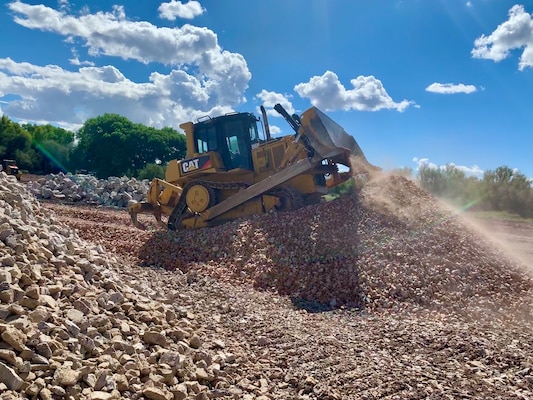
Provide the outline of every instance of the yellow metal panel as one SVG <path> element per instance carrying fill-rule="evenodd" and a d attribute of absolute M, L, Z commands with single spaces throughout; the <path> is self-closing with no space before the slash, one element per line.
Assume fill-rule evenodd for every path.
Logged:
<path fill-rule="evenodd" d="M 187 157 L 192 157 L 196 154 L 194 139 L 194 124 L 191 122 L 188 122 L 180 124 L 180 128 L 182 128 L 185 132 L 186 136 L 187 152 Z"/>
<path fill-rule="evenodd" d="M 173 183 L 178 181 L 180 177 L 180 172 L 178 160 L 171 160 L 168 164 L 165 174 L 165 180 L 169 182 Z"/>

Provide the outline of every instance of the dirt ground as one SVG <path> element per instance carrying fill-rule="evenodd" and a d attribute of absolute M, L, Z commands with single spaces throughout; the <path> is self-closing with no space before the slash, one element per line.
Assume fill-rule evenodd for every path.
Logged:
<path fill-rule="evenodd" d="M 533 272 L 533 221 L 524 221 L 504 220 L 481 218 L 469 218 L 469 221 L 475 225 L 478 230 L 508 256 L 527 267 Z"/>

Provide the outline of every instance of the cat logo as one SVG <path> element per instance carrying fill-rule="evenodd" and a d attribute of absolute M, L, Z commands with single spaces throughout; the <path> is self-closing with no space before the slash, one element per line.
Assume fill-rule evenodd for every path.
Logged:
<path fill-rule="evenodd" d="M 210 156 L 201 156 L 194 158 L 180 161 L 180 167 L 182 176 L 183 175 L 194 172 L 194 171 L 203 170 L 211 168 L 211 163 Z"/>
<path fill-rule="evenodd" d="M 198 169 L 199 167 L 199 159 L 197 158 L 195 159 L 187 160 L 183 161 L 181 165 L 183 174 L 184 173 L 187 173 Z"/>

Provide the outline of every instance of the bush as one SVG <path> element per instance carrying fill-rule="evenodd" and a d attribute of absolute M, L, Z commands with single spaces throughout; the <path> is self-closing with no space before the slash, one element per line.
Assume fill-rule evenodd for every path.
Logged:
<path fill-rule="evenodd" d="M 164 179 L 165 175 L 165 168 L 159 164 L 152 163 L 154 164 L 147 164 L 143 169 L 139 171 L 137 178 L 141 180 L 144 179 L 153 180 L 151 179 L 157 178 Z"/>
<path fill-rule="evenodd" d="M 359 189 L 359 185 L 356 185 L 356 181 L 354 177 L 336 186 L 329 191 L 332 194 L 339 195 L 350 194 L 354 193 Z"/>

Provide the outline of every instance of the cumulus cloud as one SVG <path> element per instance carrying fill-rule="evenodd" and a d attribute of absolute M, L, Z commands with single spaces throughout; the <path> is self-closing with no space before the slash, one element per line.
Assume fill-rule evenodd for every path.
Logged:
<path fill-rule="evenodd" d="M 281 104 L 290 115 L 296 112 L 290 100 L 288 95 L 278 93 L 270 91 L 264 89 L 254 97 L 262 103 L 266 110 L 268 115 L 279 117 L 282 116 L 276 111 L 272 108 L 278 103 Z"/>
<path fill-rule="evenodd" d="M 2 108 L 12 117 L 29 120 L 74 121 L 108 112 L 118 113 L 138 122 L 160 126 L 175 126 L 179 123 L 205 114 L 216 115 L 232 111 L 234 107 L 245 101 L 244 94 L 251 76 L 244 58 L 240 54 L 222 50 L 218 43 L 216 34 L 209 29 L 186 25 L 179 28 L 160 28 L 148 22 L 127 20 L 123 6 L 114 6 L 112 12 L 99 12 L 92 14 L 86 8 L 81 15 L 76 16 L 41 5 L 30 5 L 17 0 L 8 5 L 14 15 L 15 22 L 27 28 L 53 32 L 65 37 L 68 43 L 84 43 L 90 56 L 106 55 L 147 63 L 160 63 L 171 67 L 168 74 L 152 73 L 146 82 L 136 83 L 129 80 L 117 68 L 110 66 L 95 67 L 92 61 L 80 61 L 77 51 L 73 49 L 73 58 L 69 61 L 76 66 L 91 66 L 72 71 L 68 71 L 56 65 L 38 66 L 27 63 L 19 63 L 8 58 L 0 60 L 0 97 L 10 94 L 20 96 L 20 100 L 10 102 Z"/>
<path fill-rule="evenodd" d="M 452 94 L 463 93 L 468 94 L 476 92 L 477 90 L 476 86 L 472 85 L 459 84 L 445 83 L 439 83 L 435 82 L 428 86 L 425 90 L 429 92 L 443 94 Z"/>
<path fill-rule="evenodd" d="M 173 70 L 167 75 L 153 72 L 146 83 L 137 83 L 128 79 L 115 66 L 91 67 L 83 67 L 73 72 L 54 65 L 36 66 L 29 63 L 18 63 L 9 58 L 0 59 L 0 98 L 9 94 L 17 94 L 17 99 L 3 105 L 3 110 L 6 114 L 22 120 L 60 122 L 81 125 L 87 118 L 110 112 L 120 114 L 134 121 L 158 127 L 169 126 L 177 127 L 179 123 L 191 120 L 207 114 L 218 115 L 232 111 L 232 107 L 222 105 L 212 97 L 210 89 L 204 85 L 202 81 L 180 70 Z"/>
<path fill-rule="evenodd" d="M 312 104 L 317 107 L 326 111 L 345 110 L 372 111 L 376 111 L 384 109 L 393 109 L 402 112 L 410 106 L 416 103 L 406 100 L 395 102 L 389 95 L 385 89 L 381 81 L 373 76 L 360 76 L 350 81 L 354 89 L 346 89 L 340 81 L 338 77 L 334 72 L 327 71 L 321 76 L 314 76 L 308 82 L 297 84 L 293 89 L 303 98 L 309 98 Z"/>
<path fill-rule="evenodd" d="M 483 178 L 484 171 L 480 167 L 476 165 L 470 166 L 465 166 L 457 165 L 453 163 L 449 163 L 442 165 L 438 165 L 432 162 L 427 158 L 422 158 L 414 157 L 413 162 L 417 164 L 416 169 L 417 171 L 423 168 L 430 168 L 434 169 L 445 170 L 449 166 L 454 167 L 464 173 L 468 176 L 471 176 L 479 178 Z"/>
<path fill-rule="evenodd" d="M 522 5 L 515 5 L 509 11 L 508 16 L 508 20 L 499 25 L 489 36 L 483 35 L 476 39 L 474 43 L 474 47 L 471 53 L 474 58 L 487 59 L 498 62 L 506 58 L 510 55 L 511 50 L 518 49 L 523 49 L 519 62 L 519 71 L 529 67 L 533 67 L 533 22 L 532 15 L 526 12 Z"/>
<path fill-rule="evenodd" d="M 205 10 L 198 1 L 189 1 L 185 4 L 180 1 L 172 0 L 169 2 L 161 4 L 158 9 L 160 18 L 161 18 L 173 21 L 177 18 L 188 19 L 192 19 L 198 16 L 203 14 Z"/>
<path fill-rule="evenodd" d="M 57 33 L 66 37 L 77 37 L 84 41 L 91 55 L 96 56 L 101 54 L 135 60 L 142 62 L 159 62 L 164 64 L 175 65 L 201 62 L 203 54 L 217 49 L 217 35 L 209 29 L 186 25 L 180 28 L 157 27 L 146 21 L 127 21 L 123 6 L 113 6 L 112 12 L 98 12 L 94 14 L 86 14 L 78 16 L 69 15 L 43 5 L 30 5 L 18 1 L 9 4 L 9 8 L 16 14 L 14 21 L 24 27 Z"/>

